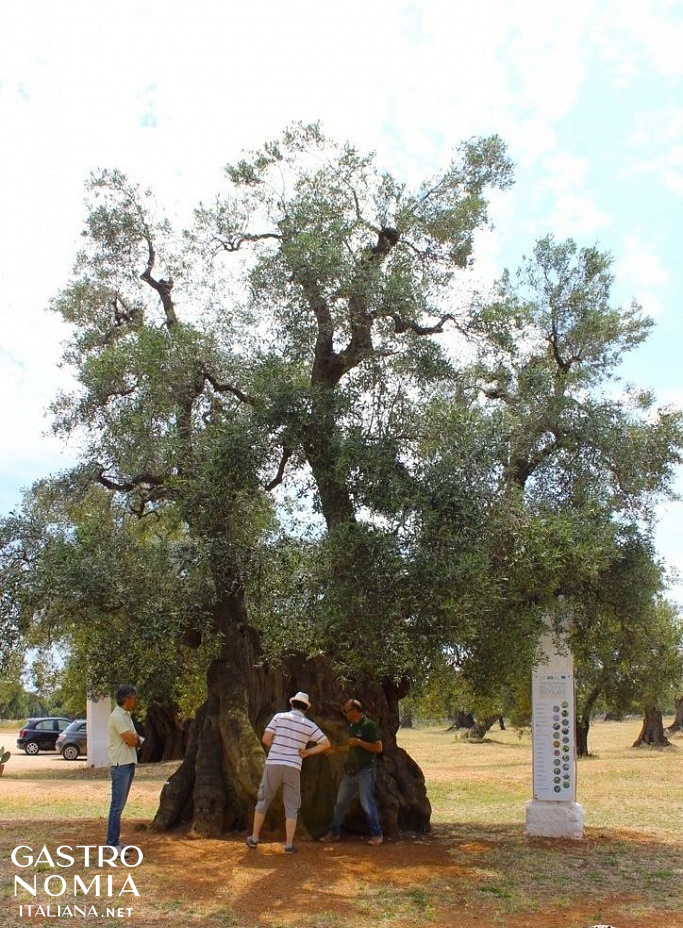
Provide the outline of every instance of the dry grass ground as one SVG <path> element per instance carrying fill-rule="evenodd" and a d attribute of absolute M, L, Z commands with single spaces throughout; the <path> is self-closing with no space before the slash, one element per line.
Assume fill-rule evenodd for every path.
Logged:
<path fill-rule="evenodd" d="M 96 899 L 97 908 L 132 907 L 132 915 L 105 919 L 106 926 L 200 925 L 215 928 L 419 928 L 454 926 L 458 928 L 582 928 L 601 923 L 627 928 L 683 928 L 683 750 L 682 737 L 673 751 L 632 750 L 638 722 L 595 724 L 590 744 L 595 756 L 579 765 L 579 799 L 586 808 L 586 839 L 580 842 L 530 839 L 524 835 L 524 804 L 530 796 L 530 745 L 528 736 L 494 730 L 488 742 L 473 746 L 438 728 L 401 732 L 402 742 L 424 769 L 433 806 L 433 833 L 420 839 L 403 838 L 374 849 L 352 837 L 332 846 L 303 842 L 296 857 L 283 857 L 279 835 L 250 852 L 237 835 L 223 840 L 192 841 L 179 834 L 156 836 L 143 828 L 155 811 L 159 790 L 173 766 L 139 768 L 126 814 L 123 838 L 144 851 L 144 863 L 133 872 L 139 895 Z M 60 898 L 15 896 L 10 850 L 18 844 L 54 849 L 61 844 L 99 844 L 103 839 L 109 792 L 106 772 L 89 770 L 81 763 L 69 764 L 49 754 L 36 758 L 12 757 L 0 782 L 0 924 L 5 928 L 55 924 L 54 918 L 20 916 L 19 902 L 70 905 L 94 902 L 68 892 Z M 101 870 L 60 870 L 71 881 L 73 872 L 92 877 Z M 0 742 L 14 745 L 14 731 L 0 734 Z M 40 864 L 39 883 L 53 871 Z"/>

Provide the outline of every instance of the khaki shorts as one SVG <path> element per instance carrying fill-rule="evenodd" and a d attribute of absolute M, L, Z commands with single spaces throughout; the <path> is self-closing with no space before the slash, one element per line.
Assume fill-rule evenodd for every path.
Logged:
<path fill-rule="evenodd" d="M 256 812 L 265 813 L 272 802 L 281 786 L 286 818 L 296 819 L 301 803 L 300 776 L 300 770 L 290 766 L 274 764 L 266 764 L 257 795 Z"/>

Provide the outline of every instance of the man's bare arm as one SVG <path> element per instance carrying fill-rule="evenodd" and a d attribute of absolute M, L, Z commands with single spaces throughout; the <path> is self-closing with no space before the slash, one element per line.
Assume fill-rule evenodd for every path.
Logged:
<path fill-rule="evenodd" d="M 330 752 L 331 746 L 329 739 L 325 738 L 325 739 L 311 748 L 300 749 L 299 753 L 302 758 L 309 757 L 317 754 Z"/>

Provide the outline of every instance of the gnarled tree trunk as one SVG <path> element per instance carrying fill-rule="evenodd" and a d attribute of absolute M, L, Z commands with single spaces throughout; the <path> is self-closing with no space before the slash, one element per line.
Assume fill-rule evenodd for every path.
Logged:
<path fill-rule="evenodd" d="M 576 752 L 578 757 L 589 757 L 588 740 L 592 710 L 602 691 L 602 683 L 598 682 L 593 688 L 588 695 L 582 710 L 580 713 L 577 712 L 575 723 L 575 730 Z"/>
<path fill-rule="evenodd" d="M 260 738 L 273 713 L 288 709 L 288 698 L 299 689 L 309 693 L 312 703 L 311 717 L 327 734 L 334 745 L 344 745 L 349 731 L 339 707 L 350 694 L 361 700 L 367 712 L 380 726 L 385 751 L 378 760 L 377 801 L 384 832 L 391 835 L 403 830 L 428 832 L 431 812 L 423 775 L 416 763 L 396 744 L 396 732 L 399 726 L 399 698 L 406 693 L 389 682 L 359 686 L 351 693 L 341 688 L 326 659 L 291 659 L 284 668 L 269 667 L 262 659 L 256 632 L 244 622 L 223 620 L 224 646 L 208 672 L 208 699 L 197 713 L 183 763 L 164 786 L 152 828 L 163 831 L 186 824 L 199 836 L 214 837 L 228 831 L 245 830 L 250 824 L 265 757 Z M 302 804 L 299 822 L 313 837 L 323 833 L 330 823 L 338 785 L 343 773 L 343 754 L 307 758 L 302 767 Z M 344 826 L 352 830 L 365 831 L 365 819 L 352 808 Z M 223 610 L 234 618 L 244 605 L 235 601 Z"/>
<path fill-rule="evenodd" d="M 575 733 L 576 753 L 577 757 L 589 757 L 588 742 L 588 736 L 590 724 L 590 717 L 582 716 L 576 718 L 575 727 Z"/>
<path fill-rule="evenodd" d="M 468 739 L 475 742 L 484 740 L 486 734 L 492 726 L 500 717 L 496 714 L 477 719 L 474 724 L 469 730 Z"/>
<path fill-rule="evenodd" d="M 168 704 L 152 703 L 147 710 L 144 727 L 145 740 L 140 758 L 141 763 L 153 763 L 176 760 L 181 760 L 184 756 L 188 741 L 190 725 L 190 720 L 180 720 L 177 704 Z"/>
<path fill-rule="evenodd" d="M 456 713 L 451 724 L 447 730 L 457 730 L 461 728 L 470 729 L 475 725 L 474 715 L 470 712 L 466 712 L 461 710 Z"/>
<path fill-rule="evenodd" d="M 649 704 L 645 706 L 644 713 L 643 724 L 639 735 L 632 747 L 639 747 L 645 745 L 656 747 L 672 747 L 671 743 L 667 738 L 664 732 L 662 713 L 660 709 L 654 704 Z"/>
<path fill-rule="evenodd" d="M 220 654 L 210 665 L 207 676 L 207 699 L 196 715 L 186 753 L 181 765 L 164 786 L 153 825 L 154 830 L 166 830 L 187 822 L 196 834 L 212 838 L 226 831 L 245 828 L 255 800 L 265 758 L 259 736 L 258 723 L 259 710 L 266 714 L 278 696 L 261 664 L 258 635 L 248 623 L 244 593 L 237 571 L 233 570 L 230 575 L 219 576 L 218 588 L 226 591 L 214 610 L 214 622 L 224 638 Z"/>
<path fill-rule="evenodd" d="M 402 707 L 400 716 L 399 725 L 400 729 L 412 729 L 414 725 L 414 722 L 412 709 L 408 708 Z"/>
<path fill-rule="evenodd" d="M 351 695 L 361 700 L 367 712 L 380 726 L 384 750 L 377 763 L 377 801 L 384 832 L 391 835 L 404 828 L 420 832 L 428 830 L 431 811 L 421 770 L 395 741 L 399 722 L 398 702 L 408 691 L 385 680 L 355 687 L 353 694 L 342 690 L 328 660 L 291 659 L 283 668 L 268 667 L 262 659 L 255 630 L 250 628 L 238 569 L 229 556 L 229 542 L 221 544 L 217 539 L 230 537 L 230 516 L 222 526 L 217 520 L 213 537 L 216 542 L 213 569 L 216 589 L 225 591 L 225 600 L 216 612 L 216 623 L 223 636 L 223 650 L 208 674 L 208 701 L 199 713 L 185 760 L 163 790 L 154 826 L 167 829 L 180 821 L 190 821 L 195 831 L 206 836 L 248 827 L 265 758 L 259 737 L 273 713 L 287 708 L 287 698 L 299 689 L 308 693 L 313 705 L 310 715 L 337 745 L 347 741 L 347 726 L 338 706 Z M 311 375 L 313 402 L 302 431 L 302 446 L 316 484 L 328 531 L 357 525 L 354 503 L 345 478 L 346 465 L 340 461 L 335 390 L 344 374 L 360 364 L 372 351 L 372 318 L 362 300 L 363 286 L 349 297 L 352 335 L 347 351 L 337 352 L 334 347 L 334 323 L 328 306 L 309 276 L 299 270 L 294 275 L 319 326 Z M 317 756 L 303 763 L 301 823 L 313 835 L 328 828 L 342 771 L 340 755 Z M 346 553 L 332 566 L 337 579 L 353 588 L 355 563 Z M 384 236 L 382 244 L 392 248 L 396 239 Z M 372 260 L 382 260 L 387 251 L 380 249 Z"/>
<path fill-rule="evenodd" d="M 376 798 L 384 833 L 390 835 L 402 830 L 428 832 L 431 809 L 426 793 L 424 778 L 418 766 L 396 742 L 396 733 L 399 727 L 399 700 L 407 695 L 409 686 L 398 686 L 387 680 L 356 685 L 353 692 L 341 690 L 328 666 L 322 678 L 301 687 L 307 679 L 309 664 L 305 663 L 297 673 L 291 673 L 292 691 L 299 687 L 308 693 L 321 710 L 318 716 L 315 709 L 311 714 L 326 732 L 333 744 L 346 743 L 348 730 L 339 710 L 342 701 L 350 696 L 359 699 L 368 715 L 378 723 L 383 740 L 383 753 L 377 760 Z M 333 390 L 345 371 L 358 364 L 371 344 L 369 320 L 358 305 L 354 311 L 352 349 L 343 356 L 334 351 L 327 310 L 314 300 L 319 329 L 315 361 L 312 372 L 312 384 L 316 387 L 312 418 L 305 431 L 303 447 L 317 487 L 322 511 L 329 531 L 358 526 L 353 503 L 338 457 L 338 439 Z M 304 766 L 302 781 L 304 786 L 301 817 L 312 834 L 321 833 L 329 827 L 343 762 L 339 755 L 314 759 L 318 762 Z M 354 564 L 345 553 L 333 567 L 337 580 L 352 587 L 354 583 Z M 363 832 L 367 829 L 364 816 L 352 808 L 345 822 L 345 827 Z M 311 799 L 310 785 L 313 778 L 316 784 L 315 801 Z M 362 557 L 362 545 L 354 553 L 357 558 Z"/>
<path fill-rule="evenodd" d="M 340 688 L 326 660 L 302 661 L 299 667 L 292 667 L 290 675 L 292 693 L 299 687 L 308 692 L 313 704 L 310 715 L 328 735 L 334 746 L 343 746 L 348 741 L 348 725 L 340 711 L 341 704 L 349 697 L 360 699 L 367 715 L 378 723 L 383 743 L 383 753 L 377 757 L 376 797 L 383 831 L 388 836 L 403 831 L 423 833 L 429 830 L 431 807 L 427 798 L 424 777 L 418 765 L 396 742 L 396 733 L 399 727 L 399 701 L 408 687 L 400 687 L 389 681 L 361 684 L 350 690 Z M 302 770 L 302 802 L 301 817 L 310 834 L 317 836 L 328 830 L 339 783 L 343 774 L 345 754 L 318 756 L 304 762 Z M 367 824 L 359 804 L 353 803 L 344 823 L 345 829 L 357 833 L 367 833 Z"/>

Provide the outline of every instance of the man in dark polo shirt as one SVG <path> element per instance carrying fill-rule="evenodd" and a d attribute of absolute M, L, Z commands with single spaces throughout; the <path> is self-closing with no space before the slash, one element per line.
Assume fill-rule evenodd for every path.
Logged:
<path fill-rule="evenodd" d="M 357 792 L 368 823 L 370 834 L 369 845 L 374 846 L 382 844 L 383 838 L 375 799 L 376 755 L 382 752 L 383 748 L 378 725 L 364 714 L 361 703 L 355 699 L 348 699 L 341 708 L 349 724 L 348 759 L 344 766 L 345 773 L 339 787 L 332 822 L 329 830 L 320 840 L 324 842 L 339 841 L 342 823 L 350 802 Z"/>

